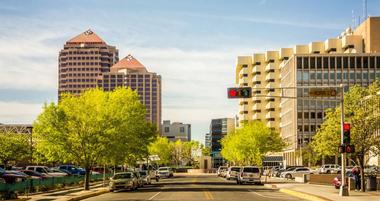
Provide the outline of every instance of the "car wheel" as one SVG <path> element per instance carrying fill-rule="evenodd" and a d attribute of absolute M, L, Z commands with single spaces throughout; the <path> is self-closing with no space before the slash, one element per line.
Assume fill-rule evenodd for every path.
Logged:
<path fill-rule="evenodd" d="M 330 174 L 331 173 L 329 169 L 328 171 L 327 169 L 326 174 Z"/>
<path fill-rule="evenodd" d="M 114 192 L 114 190 L 112 189 L 108 190 L 111 192 Z"/>
<path fill-rule="evenodd" d="M 337 171 L 337 174 L 341 174 L 341 171 Z"/>
<path fill-rule="evenodd" d="M 335 189 L 339 189 L 341 187 L 336 185 L 335 184 Z"/>
<path fill-rule="evenodd" d="M 292 175 L 291 174 L 287 174 L 286 173 L 285 178 L 290 179 L 292 179 Z"/>

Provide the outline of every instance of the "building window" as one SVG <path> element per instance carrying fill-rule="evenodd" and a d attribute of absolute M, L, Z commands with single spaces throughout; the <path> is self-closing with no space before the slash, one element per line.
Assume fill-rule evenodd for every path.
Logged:
<path fill-rule="evenodd" d="M 297 115 L 298 119 L 302 119 L 302 112 L 298 112 Z"/>
<path fill-rule="evenodd" d="M 165 127 L 164 129 L 167 134 L 170 130 L 169 129 L 169 128 L 170 127 Z"/>
<path fill-rule="evenodd" d="M 315 119 L 316 115 L 315 112 L 312 112 L 310 113 L 311 119 Z"/>
<path fill-rule="evenodd" d="M 307 119 L 309 118 L 309 112 L 304 112 L 304 118 Z"/>
<path fill-rule="evenodd" d="M 180 127 L 180 132 L 182 133 L 186 132 L 185 131 L 184 127 Z"/>

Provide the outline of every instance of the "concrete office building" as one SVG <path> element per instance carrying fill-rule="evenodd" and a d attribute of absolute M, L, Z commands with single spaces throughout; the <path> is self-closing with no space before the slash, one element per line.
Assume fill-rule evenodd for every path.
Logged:
<path fill-rule="evenodd" d="M 209 132 L 211 139 L 211 154 L 213 167 L 216 168 L 220 166 L 225 164 L 225 160 L 223 158 L 220 153 L 222 148 L 221 143 L 221 139 L 229 133 L 234 131 L 235 127 L 235 119 L 233 118 L 223 118 L 219 119 L 212 119 L 210 126 L 210 132 Z"/>
<path fill-rule="evenodd" d="M 180 122 L 175 122 L 171 123 L 170 120 L 165 120 L 162 125 L 161 128 L 161 136 L 164 137 L 168 138 L 171 141 L 175 141 L 180 140 L 185 142 L 187 141 L 191 141 L 191 125 L 189 124 L 184 124 Z"/>
<path fill-rule="evenodd" d="M 353 30 L 348 29 L 337 37 L 321 42 L 312 42 L 307 45 L 297 45 L 293 48 L 282 48 L 278 51 L 269 51 L 263 54 L 256 54 L 238 57 L 236 72 L 236 83 L 240 86 L 248 86 L 253 88 L 253 98 L 240 100 L 239 121 L 260 120 L 266 122 L 268 126 L 279 131 L 283 139 L 290 144 L 284 151 L 284 165 L 300 165 L 304 162 L 296 156 L 295 152 L 311 141 L 317 129 L 323 121 L 324 111 L 328 108 L 335 107 L 340 103 L 332 100 L 328 101 L 324 98 L 311 98 L 308 93 L 309 89 L 300 87 L 321 86 L 335 86 L 341 84 L 346 84 L 345 90 L 355 84 L 367 86 L 380 76 L 380 17 L 370 17 Z M 298 98 L 280 98 L 280 96 L 296 97 Z M 286 91 L 278 88 L 288 88 Z"/>
<path fill-rule="evenodd" d="M 133 90 L 137 92 L 140 98 L 141 103 L 146 106 L 146 119 L 150 121 L 158 127 L 156 128 L 160 128 L 161 116 L 161 76 L 154 73 L 148 71 L 145 66 L 132 56 L 132 55 L 128 55 L 110 68 L 110 72 L 105 72 L 100 76 L 97 77 L 97 86 L 101 88 L 105 91 L 111 91 L 118 87 L 129 87 Z"/>
<path fill-rule="evenodd" d="M 104 73 L 110 71 L 110 67 L 118 61 L 118 50 L 113 46 L 107 44 L 96 34 L 90 30 L 84 32 L 66 42 L 63 49 L 59 52 L 59 76 L 58 83 L 59 81 L 58 97 L 62 93 L 69 93 L 79 95 L 85 90 L 91 88 L 95 88 L 97 85 L 97 77 L 102 75 Z"/>

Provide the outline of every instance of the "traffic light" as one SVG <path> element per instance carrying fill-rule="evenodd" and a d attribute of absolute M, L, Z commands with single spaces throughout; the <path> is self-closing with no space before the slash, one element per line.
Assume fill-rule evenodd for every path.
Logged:
<path fill-rule="evenodd" d="M 346 145 L 350 145 L 350 140 L 351 142 L 350 135 L 350 124 L 348 123 L 344 123 L 343 126 L 343 144 Z"/>
<path fill-rule="evenodd" d="M 228 88 L 228 98 L 251 98 L 252 96 L 252 89 L 249 87 L 243 87 L 241 88 Z"/>

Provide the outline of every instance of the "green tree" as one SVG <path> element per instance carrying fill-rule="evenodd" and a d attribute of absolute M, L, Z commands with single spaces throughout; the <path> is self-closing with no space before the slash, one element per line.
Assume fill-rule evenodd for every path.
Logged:
<path fill-rule="evenodd" d="M 119 88 L 112 92 L 105 92 L 100 89 L 92 89 L 85 92 L 80 96 L 76 96 L 68 94 L 64 94 L 59 104 L 46 104 L 42 112 L 34 123 L 34 131 L 37 151 L 50 161 L 70 162 L 75 161 L 86 169 L 84 189 L 89 190 L 89 177 L 91 169 L 97 163 L 105 161 L 116 164 L 122 164 L 128 156 L 132 155 L 137 156 L 144 153 L 144 148 L 139 147 L 147 144 L 154 139 L 154 133 L 145 119 L 145 108 L 140 102 L 137 93 L 129 89 Z"/>
<path fill-rule="evenodd" d="M 236 129 L 234 133 L 230 133 L 222 139 L 222 148 L 221 153 L 224 158 L 231 162 L 235 164 L 246 165 L 262 165 L 262 158 L 270 152 L 275 152 L 282 151 L 286 144 L 283 141 L 277 132 L 267 127 L 263 122 L 259 121 L 254 121 L 244 124 L 242 128 Z"/>
<path fill-rule="evenodd" d="M 374 133 L 380 129 L 380 114 L 379 116 L 380 100 L 379 95 L 375 95 L 380 89 L 380 80 L 377 80 L 367 88 L 356 86 L 351 87 L 349 91 L 344 96 L 344 106 L 345 122 L 349 122 L 351 125 L 351 144 L 355 145 L 356 152 L 349 155 L 361 169 L 361 176 L 364 178 L 364 167 L 366 164 L 365 156 L 369 154 L 376 155 L 380 155 L 380 138 Z M 335 110 L 331 110 L 328 114 L 320 129 L 315 136 L 312 145 L 313 149 L 319 154 L 324 155 L 333 155 L 337 154 L 337 148 L 340 144 L 340 126 L 341 122 L 340 120 L 341 110 L 339 106 Z M 362 180 L 361 188 L 364 192 L 364 179 Z"/>
<path fill-rule="evenodd" d="M 0 131 L 0 161 L 4 166 L 8 166 L 8 162 L 13 161 L 17 162 L 25 160 L 31 157 L 30 153 L 31 149 L 30 135 L 24 134 L 13 133 Z"/>
<path fill-rule="evenodd" d="M 173 144 L 167 138 L 163 137 L 158 137 L 154 142 L 150 143 L 150 144 L 148 148 L 150 154 L 153 155 L 157 155 L 160 159 L 157 163 L 162 165 L 163 164 L 169 164 L 172 158 L 173 148 L 174 150 Z"/>
<path fill-rule="evenodd" d="M 211 149 L 208 147 L 203 146 L 205 145 L 201 145 L 202 156 L 210 156 L 211 154 Z"/>

